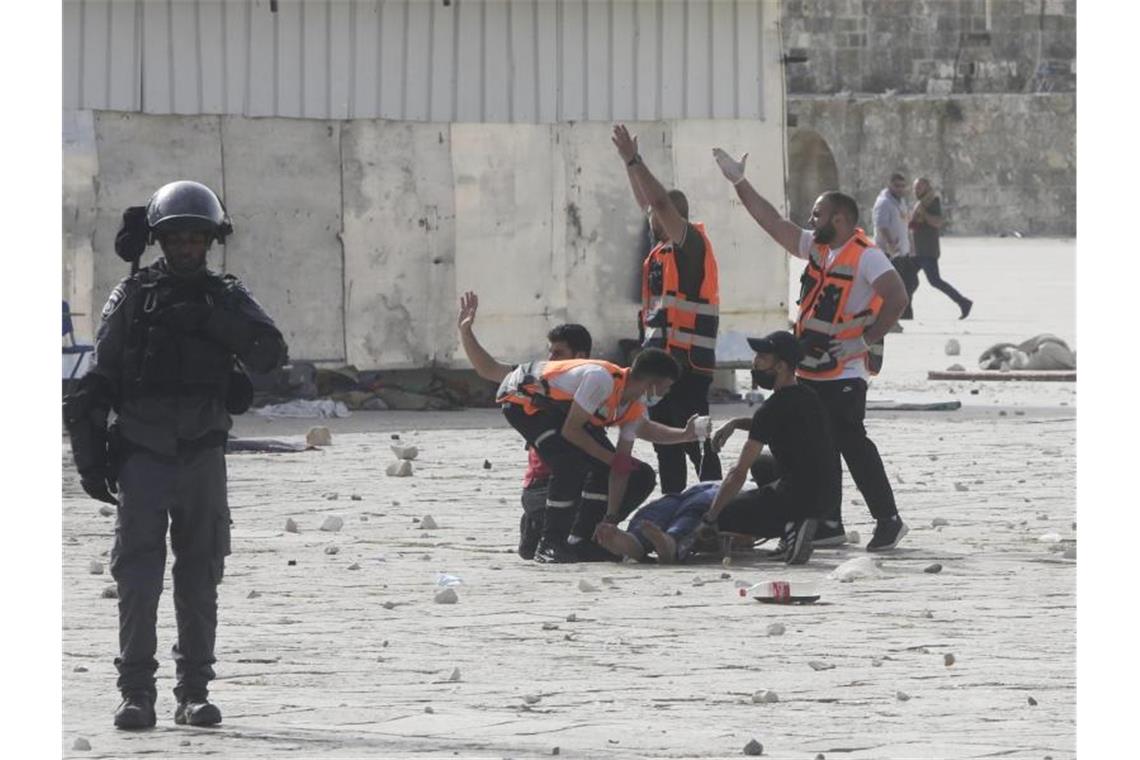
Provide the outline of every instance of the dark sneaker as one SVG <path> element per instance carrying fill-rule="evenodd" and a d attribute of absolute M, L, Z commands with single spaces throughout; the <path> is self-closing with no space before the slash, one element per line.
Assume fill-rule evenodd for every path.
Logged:
<path fill-rule="evenodd" d="M 902 333 L 903 329 L 902 325 L 897 322 L 889 329 L 889 333 Z"/>
<path fill-rule="evenodd" d="M 907 533 L 909 529 L 897 515 L 890 519 L 878 521 L 871 540 L 866 547 L 866 551 L 871 552 L 887 551 L 895 548 Z"/>
<path fill-rule="evenodd" d="M 788 564 L 805 564 L 809 559 L 813 550 L 813 539 L 818 526 L 817 520 L 808 518 L 794 523 L 789 523 L 782 540 L 784 547 L 784 561 Z"/>
<path fill-rule="evenodd" d="M 576 553 L 573 548 L 564 541 L 552 540 L 541 538 L 537 546 L 534 556 L 535 561 L 543 563 L 573 563 L 579 561 Z"/>
<path fill-rule="evenodd" d="M 622 558 L 610 552 L 596 543 L 592 540 L 582 540 L 582 541 L 568 545 L 574 553 L 576 557 L 576 561 L 583 562 L 614 562 L 621 561 Z"/>
<path fill-rule="evenodd" d="M 150 728 L 156 726 L 156 717 L 154 707 L 154 701 L 149 695 L 141 694 L 126 694 L 114 714 L 114 724 L 117 728 L 128 730 Z"/>
<path fill-rule="evenodd" d="M 818 548 L 840 546 L 845 544 L 847 540 L 845 529 L 841 522 L 826 520 L 819 520 L 813 541 L 813 547 Z"/>
<path fill-rule="evenodd" d="M 533 559 L 541 534 L 541 520 L 532 515 L 524 512 L 520 519 L 520 536 L 518 548 L 518 555 L 525 560 Z"/>
<path fill-rule="evenodd" d="M 961 314 L 959 319 L 964 319 L 968 317 L 971 311 L 973 303 L 971 300 L 967 299 L 960 305 Z"/>
<path fill-rule="evenodd" d="M 217 706 L 211 703 L 204 697 L 193 697 L 182 700 L 176 709 L 174 718 L 177 725 L 203 726 L 212 726 L 221 723 L 222 717 L 220 710 Z"/>

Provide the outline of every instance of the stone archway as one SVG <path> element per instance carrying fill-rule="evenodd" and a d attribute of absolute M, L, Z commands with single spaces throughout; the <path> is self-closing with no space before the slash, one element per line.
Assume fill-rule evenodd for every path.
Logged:
<path fill-rule="evenodd" d="M 815 200 L 822 192 L 839 189 L 839 179 L 836 161 L 826 141 L 815 131 L 808 129 L 796 129 L 791 134 L 788 144 L 788 194 L 790 217 L 796 223 L 806 227 Z"/>

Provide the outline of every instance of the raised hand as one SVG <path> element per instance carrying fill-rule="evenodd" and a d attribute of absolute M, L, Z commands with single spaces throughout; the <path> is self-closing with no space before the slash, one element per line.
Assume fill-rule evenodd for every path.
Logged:
<path fill-rule="evenodd" d="M 474 323 L 478 307 L 478 296 L 472 291 L 467 291 L 461 296 L 460 303 L 460 308 L 457 320 L 458 329 L 470 329 Z"/>
<path fill-rule="evenodd" d="M 616 124 L 613 129 L 612 140 L 620 155 L 623 161 L 627 164 L 638 154 L 638 145 L 636 136 L 631 136 L 627 128 L 622 124 Z"/>
<path fill-rule="evenodd" d="M 726 179 L 727 179 L 735 185 L 744 180 L 745 165 L 749 154 L 745 152 L 738 162 L 720 148 L 713 148 L 713 156 Z"/>

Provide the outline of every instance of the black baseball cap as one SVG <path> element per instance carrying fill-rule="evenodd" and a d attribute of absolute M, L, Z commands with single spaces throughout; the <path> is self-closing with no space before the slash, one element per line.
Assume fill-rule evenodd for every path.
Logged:
<path fill-rule="evenodd" d="M 802 351 L 796 337 L 790 331 L 775 331 L 762 338 L 748 338 L 747 341 L 752 350 L 758 353 L 773 354 L 794 367 L 802 357 Z"/>

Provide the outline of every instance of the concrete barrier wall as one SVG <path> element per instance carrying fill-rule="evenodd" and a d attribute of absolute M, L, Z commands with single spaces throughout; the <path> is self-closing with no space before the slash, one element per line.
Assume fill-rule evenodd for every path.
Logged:
<path fill-rule="evenodd" d="M 640 263 L 648 248 L 644 216 L 633 201 L 624 168 L 609 139 L 610 125 L 599 122 L 556 124 L 444 124 L 366 120 L 337 121 L 216 116 L 181 117 L 74 111 L 66 114 L 64 204 L 64 294 L 77 306 L 91 304 L 95 314 L 127 266 L 113 254 L 113 239 L 124 207 L 143 203 L 160 184 L 180 177 L 203 181 L 222 193 L 237 233 L 211 255 L 211 266 L 237 274 L 281 325 L 293 358 L 379 369 L 468 366 L 457 341 L 454 320 L 459 292 L 470 289 L 480 294 L 478 333 L 488 349 L 505 360 L 522 360 L 542 353 L 548 328 L 562 321 L 580 321 L 592 331 L 598 355 L 615 356 L 619 338 L 635 338 Z M 690 120 L 632 124 L 646 162 L 667 186 L 678 185 L 689 197 L 693 219 L 706 222 L 720 265 L 722 308 L 723 359 L 743 358 L 740 336 L 787 325 L 787 260 L 742 208 L 710 156 L 717 144 L 735 153 L 751 151 L 750 176 L 764 195 L 783 205 L 783 133 L 774 121 Z M 93 333 L 96 317 L 88 317 L 79 332 Z"/>

